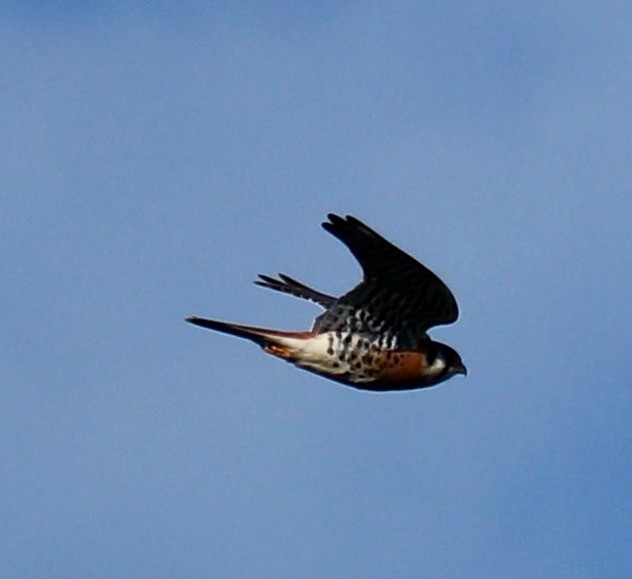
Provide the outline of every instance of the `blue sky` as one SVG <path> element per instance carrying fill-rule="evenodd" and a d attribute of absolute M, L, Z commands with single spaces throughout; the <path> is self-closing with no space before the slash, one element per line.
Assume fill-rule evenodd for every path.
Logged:
<path fill-rule="evenodd" d="M 1 576 L 10 577 L 623 577 L 632 565 L 631 371 L 629 313 L 632 254 L 631 136 L 632 69 L 631 8 L 624 2 L 477 3 L 393 2 L 130 3 L 5 3 L 0 11 L 1 232 L 0 339 Z M 432 333 L 460 351 L 471 374 L 425 391 L 379 395 L 347 389 L 265 356 L 251 344 L 190 327 L 182 319 L 192 314 L 285 329 L 307 329 L 318 308 L 251 285 L 256 274 L 283 271 L 328 293 L 340 294 L 357 282 L 361 272 L 346 249 L 318 226 L 328 212 L 355 214 L 437 272 L 452 287 L 463 312 L 457 324 Z"/>

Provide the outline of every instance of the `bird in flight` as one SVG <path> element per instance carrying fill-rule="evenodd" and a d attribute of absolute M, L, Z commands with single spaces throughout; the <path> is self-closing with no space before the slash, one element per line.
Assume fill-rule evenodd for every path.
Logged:
<path fill-rule="evenodd" d="M 412 390 L 436 385 L 457 374 L 468 374 L 458 352 L 448 345 L 432 340 L 426 333 L 431 327 L 454 323 L 458 317 L 458 306 L 452 293 L 438 277 L 422 264 L 396 247 L 355 217 L 329 214 L 323 228 L 344 243 L 358 261 L 363 271 L 363 281 L 339 298 L 319 292 L 284 274 L 276 278 L 259 274 L 258 285 L 312 301 L 326 310 L 316 318 L 310 331 L 289 332 L 242 325 L 198 317 L 188 317 L 186 321 L 199 326 L 247 339 L 257 344 L 267 353 L 285 360 L 301 368 L 357 389 L 376 391 Z"/>

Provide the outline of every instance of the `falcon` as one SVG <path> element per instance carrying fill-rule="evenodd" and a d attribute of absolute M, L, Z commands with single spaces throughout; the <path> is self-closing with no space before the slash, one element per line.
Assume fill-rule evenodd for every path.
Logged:
<path fill-rule="evenodd" d="M 434 273 L 412 257 L 396 247 L 355 217 L 330 214 L 322 227 L 345 244 L 363 269 L 363 280 L 355 287 L 340 297 L 324 294 L 284 274 L 279 274 L 277 278 L 260 274 L 254 284 L 314 302 L 325 310 L 315 318 L 311 330 L 295 332 L 259 328 L 193 316 L 185 319 L 190 323 L 252 341 L 266 352 L 311 372 L 357 389 L 380 392 L 419 389 L 436 385 L 457 374 L 467 375 L 467 370 L 458 353 L 448 345 L 432 340 L 427 333 L 431 327 L 454 323 L 458 317 L 458 307 L 452 292 Z"/>

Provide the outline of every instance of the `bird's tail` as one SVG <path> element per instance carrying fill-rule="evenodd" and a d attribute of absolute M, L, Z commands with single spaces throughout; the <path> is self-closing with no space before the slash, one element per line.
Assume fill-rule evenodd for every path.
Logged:
<path fill-rule="evenodd" d="M 235 336 L 249 340 L 263 348 L 266 352 L 285 359 L 289 359 L 293 358 L 294 345 L 299 340 L 303 339 L 312 333 L 308 332 L 288 332 L 241 325 L 193 316 L 186 318 L 186 321 L 195 325 Z"/>

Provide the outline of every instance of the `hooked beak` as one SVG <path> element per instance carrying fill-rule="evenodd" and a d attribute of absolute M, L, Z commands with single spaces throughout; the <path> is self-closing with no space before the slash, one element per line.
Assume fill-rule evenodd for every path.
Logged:
<path fill-rule="evenodd" d="M 467 376 L 468 372 L 467 369 L 463 363 L 461 363 L 455 367 L 454 372 L 456 374 L 462 374 L 466 376 Z"/>

